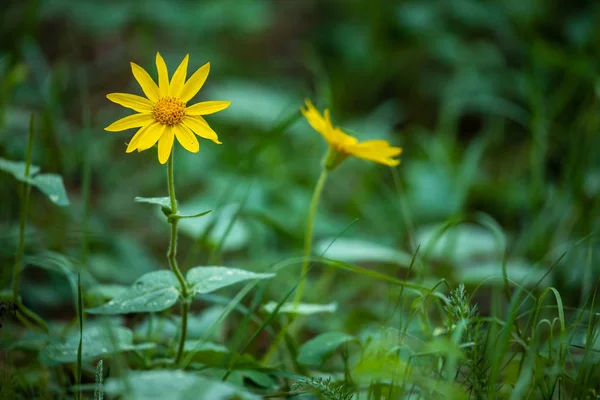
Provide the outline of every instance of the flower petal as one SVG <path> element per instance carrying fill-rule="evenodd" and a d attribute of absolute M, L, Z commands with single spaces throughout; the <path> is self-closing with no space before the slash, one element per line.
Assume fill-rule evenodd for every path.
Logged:
<path fill-rule="evenodd" d="M 147 133 L 148 129 L 154 124 L 148 124 L 139 129 L 129 142 L 126 150 L 127 154 L 132 152 L 138 148 L 138 145 L 143 136 Z"/>
<path fill-rule="evenodd" d="M 195 134 L 203 138 L 209 139 L 215 143 L 222 144 L 219 140 L 217 134 L 213 131 L 205 120 L 200 116 L 186 116 L 182 121 L 184 125 L 191 129 Z"/>
<path fill-rule="evenodd" d="M 154 146 L 164 134 L 167 126 L 157 122 L 152 125 L 142 137 L 139 142 L 137 148 L 138 152 L 144 151 Z"/>
<path fill-rule="evenodd" d="M 186 115 L 206 115 L 215 113 L 223 110 L 229 107 L 231 103 L 230 101 L 207 101 L 198 103 L 186 108 Z"/>
<path fill-rule="evenodd" d="M 402 154 L 402 148 L 390 146 L 388 142 L 383 140 L 373 140 L 346 147 L 345 150 L 349 153 L 356 157 L 375 162 L 389 166 L 396 166 L 400 164 L 400 160 L 392 158 Z"/>
<path fill-rule="evenodd" d="M 158 87 L 148 73 L 141 67 L 135 63 L 131 62 L 131 66 L 134 77 L 135 77 L 147 98 L 153 102 L 157 101 L 159 97 L 159 92 Z"/>
<path fill-rule="evenodd" d="M 150 114 L 139 114 L 134 114 L 120 119 L 116 121 L 104 129 L 107 131 L 116 132 L 125 130 L 144 126 L 154 121 Z"/>
<path fill-rule="evenodd" d="M 168 96 L 169 88 L 168 70 L 165 62 L 161 55 L 157 51 L 156 58 L 156 65 L 158 73 L 158 84 L 160 97 Z"/>
<path fill-rule="evenodd" d="M 171 79 L 170 84 L 169 91 L 169 95 L 175 97 L 179 97 L 184 86 L 187 73 L 187 69 L 189 58 L 189 54 L 187 54 L 181 63 L 176 70 Z"/>
<path fill-rule="evenodd" d="M 154 106 L 152 102 L 146 98 L 139 96 L 131 94 L 121 93 L 112 93 L 107 95 L 107 98 L 111 101 L 115 103 L 142 113 L 151 113 Z"/>
<path fill-rule="evenodd" d="M 199 68 L 188 80 L 185 84 L 183 88 L 179 97 L 180 100 L 185 103 L 194 97 L 202 87 L 208 76 L 210 68 L 210 63 L 206 63 L 206 64 Z"/>
<path fill-rule="evenodd" d="M 176 137 L 179 143 L 187 150 L 193 153 L 197 153 L 199 150 L 199 143 L 197 139 L 193 133 L 189 128 L 182 124 L 178 124 L 173 126 L 173 130 Z"/>
<path fill-rule="evenodd" d="M 335 143 L 333 134 L 332 135 L 330 126 L 310 101 L 311 100 L 305 99 L 306 109 L 302 108 L 301 107 L 301 111 L 311 126 L 324 137 L 327 142 L 331 143 Z M 326 109 L 326 115 L 328 112 Z"/>
<path fill-rule="evenodd" d="M 160 164 L 165 164 L 170 156 L 173 147 L 174 137 L 173 128 L 167 125 L 164 133 L 160 138 L 158 145 L 158 156 Z"/>

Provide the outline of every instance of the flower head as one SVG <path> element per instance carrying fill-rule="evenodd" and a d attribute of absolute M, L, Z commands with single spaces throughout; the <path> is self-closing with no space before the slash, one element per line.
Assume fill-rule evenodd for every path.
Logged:
<path fill-rule="evenodd" d="M 199 91 L 208 77 L 210 66 L 210 62 L 201 67 L 186 81 L 187 70 L 189 55 L 185 57 L 169 81 L 167 65 L 158 52 L 155 59 L 158 72 L 158 86 L 146 71 L 135 63 L 131 63 L 132 72 L 146 97 L 122 93 L 108 93 L 107 98 L 113 102 L 139 112 L 116 121 L 104 130 L 115 132 L 133 128 L 139 128 L 129 143 L 126 152 L 131 152 L 135 150 L 139 152 L 152 148 L 158 141 L 158 157 L 161 164 L 165 163 L 170 156 L 175 138 L 187 150 L 194 153 L 199 152 L 199 143 L 194 134 L 221 145 L 217 135 L 202 116 L 224 110 L 230 105 L 230 101 L 205 101 L 187 107 L 187 102 L 193 98 Z"/>
<path fill-rule="evenodd" d="M 325 161 L 325 166 L 329 169 L 333 169 L 348 156 L 353 156 L 389 166 L 397 166 L 401 161 L 393 158 L 401 154 L 403 148 L 393 147 L 385 140 L 372 140 L 359 143 L 357 139 L 347 134 L 338 127 L 333 126 L 331 120 L 329 110 L 325 109 L 323 117 L 308 99 L 306 101 L 306 108 L 302 108 L 301 111 L 311 126 L 322 135 L 329 145 L 330 151 Z"/>

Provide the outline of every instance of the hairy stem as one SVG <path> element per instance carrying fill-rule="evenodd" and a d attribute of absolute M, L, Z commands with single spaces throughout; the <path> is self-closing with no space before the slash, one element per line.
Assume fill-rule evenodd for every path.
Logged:
<path fill-rule="evenodd" d="M 176 258 L 177 252 L 177 236 L 178 218 L 167 218 L 171 226 L 171 233 L 169 249 L 167 256 L 170 267 L 176 276 L 180 284 L 183 299 L 182 308 L 182 323 L 179 344 L 175 362 L 178 365 L 183 355 L 184 346 L 187 334 L 187 324 L 189 309 L 189 305 L 188 298 L 189 292 L 187 284 L 178 266 Z M 168 184 L 171 207 L 171 215 L 177 215 L 178 209 L 175 193 L 173 164 L 174 156 L 174 147 L 168 161 Z"/>

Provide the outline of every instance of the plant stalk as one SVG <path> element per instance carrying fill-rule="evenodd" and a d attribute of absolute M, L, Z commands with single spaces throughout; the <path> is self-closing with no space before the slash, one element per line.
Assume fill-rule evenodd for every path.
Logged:
<path fill-rule="evenodd" d="M 175 360 L 176 366 L 180 362 L 182 357 L 187 334 L 187 325 L 189 309 L 189 303 L 188 299 L 189 293 L 189 289 L 185 280 L 178 266 L 176 258 L 177 250 L 178 218 L 167 218 L 171 226 L 171 234 L 169 247 L 167 256 L 169 263 L 171 269 L 177 278 L 180 284 L 183 299 L 181 313 L 182 311 L 182 323 L 177 354 Z M 168 183 L 169 195 L 171 206 L 171 215 L 177 215 L 178 209 L 175 192 L 173 164 L 174 162 L 174 147 L 168 160 Z"/>
<path fill-rule="evenodd" d="M 22 186 L 21 194 L 21 207 L 19 233 L 19 238 L 13 273 L 12 289 L 13 301 L 18 309 L 23 315 L 36 323 L 44 332 L 49 332 L 49 328 L 42 318 L 32 311 L 27 308 L 21 301 L 19 294 L 19 285 L 24 255 L 25 239 L 25 232 L 31 187 L 29 183 L 25 182 Z M 34 116 L 32 115 L 30 119 L 29 133 L 26 157 L 25 169 L 24 173 L 26 180 L 29 178 L 33 148 L 34 128 Z"/>
<path fill-rule="evenodd" d="M 296 294 L 294 302 L 294 308 L 296 308 L 301 301 L 303 294 L 306 281 L 306 276 L 310 263 L 310 257 L 312 250 L 313 233 L 314 221 L 320 198 L 327 176 L 328 171 L 327 168 L 323 168 L 314 189 L 307 221 L 307 223 L 304 240 L 304 261 L 302 266 L 300 282 Z"/>

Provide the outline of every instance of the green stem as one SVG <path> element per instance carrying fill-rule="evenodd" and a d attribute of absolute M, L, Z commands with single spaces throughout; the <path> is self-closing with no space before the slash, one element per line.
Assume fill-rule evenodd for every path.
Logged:
<path fill-rule="evenodd" d="M 177 236 L 178 218 L 167 218 L 171 226 L 171 232 L 170 243 L 167 257 L 169 262 L 170 267 L 179 281 L 183 298 L 182 311 L 182 324 L 178 349 L 175 361 L 178 365 L 183 355 L 184 346 L 187 334 L 187 324 L 189 308 L 188 295 L 189 297 L 189 290 L 186 282 L 178 266 L 176 258 L 177 250 Z M 174 155 L 174 147 L 168 160 L 168 185 L 171 208 L 171 214 L 176 216 L 178 209 L 175 193 L 173 164 Z"/>
<path fill-rule="evenodd" d="M 315 217 L 319 201 L 327 176 L 328 169 L 323 168 L 319 178 L 314 189 L 307 221 L 307 223 L 304 240 L 304 257 L 305 259 L 302 266 L 300 282 L 294 302 L 294 309 L 300 303 L 303 295 L 306 280 L 306 276 L 310 263 L 310 257 L 312 249 L 313 229 Z"/>
<path fill-rule="evenodd" d="M 184 299 L 181 306 L 181 317 L 182 315 L 181 324 L 181 333 L 176 360 L 176 364 L 179 364 L 181 360 L 183 355 L 186 337 L 188 322 L 188 318 L 190 303 L 187 299 Z"/>
<path fill-rule="evenodd" d="M 301 301 L 303 294 L 308 271 L 310 263 L 310 257 L 312 249 L 313 229 L 314 221 L 318 207 L 320 197 L 325 184 L 328 172 L 328 167 L 324 166 L 314 189 L 307 221 L 304 241 L 304 258 L 299 282 L 294 301 L 294 309 L 296 309 Z M 265 364 L 269 362 L 278 347 L 280 342 L 284 338 L 295 319 L 293 314 L 282 328 L 272 344 L 271 345 L 262 360 Z M 326 158 L 329 156 L 330 152 L 328 152 Z"/>
<path fill-rule="evenodd" d="M 15 260 L 15 264 L 13 274 L 12 290 L 13 300 L 18 310 L 26 317 L 33 321 L 46 332 L 49 332 L 49 328 L 42 318 L 22 304 L 19 294 L 19 289 L 20 277 L 24 255 L 25 239 L 25 232 L 30 193 L 30 186 L 27 181 L 22 187 L 20 222 L 19 231 L 19 240 Z M 34 116 L 32 115 L 30 119 L 29 134 L 26 156 L 25 172 L 24 173 L 26 182 L 29 177 L 33 148 L 34 128 Z"/>

